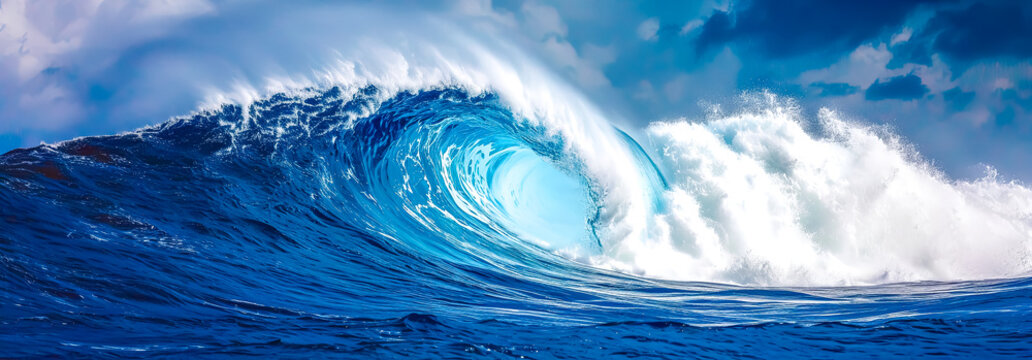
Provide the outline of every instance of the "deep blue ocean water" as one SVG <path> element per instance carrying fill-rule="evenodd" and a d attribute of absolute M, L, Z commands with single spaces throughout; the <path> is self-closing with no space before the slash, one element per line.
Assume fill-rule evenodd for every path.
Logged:
<path fill-rule="evenodd" d="M 84 138 L 8 152 L 0 160 L 0 358 L 211 358 L 248 356 L 278 358 L 504 358 L 563 359 L 636 358 L 1012 358 L 1032 356 L 1032 278 L 954 282 L 927 282 L 848 287 L 759 287 L 660 280 L 596 268 L 552 250 L 571 246 L 591 250 L 602 246 L 593 230 L 599 193 L 565 152 L 562 138 L 519 120 L 491 94 L 473 96 L 454 88 L 377 97 L 383 93 L 370 86 L 353 95 L 336 88 L 299 95 L 280 94 L 245 107 L 229 105 L 126 134 Z"/>

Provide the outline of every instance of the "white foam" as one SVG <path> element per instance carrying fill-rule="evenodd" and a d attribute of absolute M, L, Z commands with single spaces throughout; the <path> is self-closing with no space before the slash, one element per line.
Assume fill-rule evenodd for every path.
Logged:
<path fill-rule="evenodd" d="M 653 124 L 646 129 L 671 188 L 664 194 L 668 209 L 649 218 L 652 230 L 648 237 L 623 239 L 611 259 L 597 259 L 601 264 L 663 278 L 772 285 L 839 285 L 921 280 L 951 280 L 1008 277 L 1027 274 L 1032 268 L 1032 190 L 1017 183 L 998 181 L 994 174 L 974 182 L 950 180 L 920 160 L 896 138 L 875 129 L 847 122 L 830 110 L 821 110 L 819 119 L 826 136 L 816 137 L 804 131 L 799 113 L 790 103 L 763 93 L 749 110 L 700 122 L 681 120 Z"/>

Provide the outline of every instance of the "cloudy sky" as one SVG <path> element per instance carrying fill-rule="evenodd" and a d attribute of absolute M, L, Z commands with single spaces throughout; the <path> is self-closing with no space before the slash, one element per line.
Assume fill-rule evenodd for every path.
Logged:
<path fill-rule="evenodd" d="M 201 89 L 244 77 L 258 77 L 269 68 L 286 69 L 312 61 L 309 50 L 358 45 L 331 41 L 335 34 L 367 32 L 374 24 L 333 20 L 332 13 L 354 11 L 356 6 L 382 14 L 379 19 L 407 16 L 439 18 L 468 31 L 513 44 L 546 64 L 628 126 L 681 117 L 697 119 L 714 104 L 731 107 L 742 92 L 767 91 L 796 100 L 808 115 L 826 106 L 856 121 L 885 126 L 904 136 L 923 156 L 950 175 L 961 178 L 981 177 L 990 164 L 1005 178 L 1032 182 L 1032 40 L 1032 3 L 1024 1 L 889 1 L 713 0 L 656 2 L 616 1 L 462 0 L 432 4 L 425 2 L 340 2 L 318 1 L 275 2 L 194 0 L 141 1 L 103 0 L 0 0 L 0 151 L 78 136 L 116 133 L 155 123 L 197 108 Z M 395 27 L 410 32 L 401 21 Z"/>

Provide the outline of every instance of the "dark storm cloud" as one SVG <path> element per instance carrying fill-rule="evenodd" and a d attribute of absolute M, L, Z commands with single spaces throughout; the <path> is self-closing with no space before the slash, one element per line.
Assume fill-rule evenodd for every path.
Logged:
<path fill-rule="evenodd" d="M 1009 57 L 1013 59 L 1024 59 L 1032 57 L 1032 7 L 1022 5 L 1022 1 L 999 1 L 990 3 L 976 3 L 965 9 L 940 11 L 929 22 L 924 32 L 928 34 L 936 34 L 932 47 L 935 51 L 949 56 L 957 60 L 968 61 L 994 57 Z"/>
<path fill-rule="evenodd" d="M 908 74 L 892 78 L 885 82 L 877 80 L 868 88 L 865 94 L 865 99 L 874 101 L 890 99 L 905 100 L 912 100 L 917 99 L 925 95 L 930 90 L 921 82 L 921 78 L 913 74 Z"/>
<path fill-rule="evenodd" d="M 841 96 L 850 95 L 857 92 L 860 88 L 846 83 L 830 83 L 819 82 L 809 85 L 812 89 L 816 90 L 818 95 L 827 97 L 830 96 Z"/>
<path fill-rule="evenodd" d="M 920 0 L 903 1 L 889 0 L 848 1 L 786 0 L 755 0 L 730 13 L 716 12 L 707 20 L 697 41 L 698 48 L 702 50 L 731 41 L 745 43 L 762 54 L 772 58 L 781 58 L 820 52 L 839 53 L 852 50 L 865 41 L 901 24 L 907 15 L 923 3 L 940 3 L 944 1 Z"/>
<path fill-rule="evenodd" d="M 718 45 L 731 40 L 735 37 L 734 24 L 729 13 L 721 11 L 717 11 L 702 25 L 702 31 L 698 38 L 696 44 L 700 52 L 715 45 Z"/>
<path fill-rule="evenodd" d="M 887 65 L 887 69 L 898 69 L 909 63 L 927 66 L 933 66 L 932 53 L 928 42 L 922 39 L 913 39 L 904 43 L 898 45 L 893 48 L 893 57 Z"/>
<path fill-rule="evenodd" d="M 972 64 L 979 61 L 1028 61 L 1032 56 L 1032 27 L 1032 8 L 1022 1 L 998 1 L 994 2 L 979 2 L 969 5 L 938 10 L 914 38 L 893 50 L 894 56 L 888 67 L 897 69 L 907 63 L 931 65 L 932 54 L 939 53 L 955 69 L 954 74 L 959 76 Z"/>

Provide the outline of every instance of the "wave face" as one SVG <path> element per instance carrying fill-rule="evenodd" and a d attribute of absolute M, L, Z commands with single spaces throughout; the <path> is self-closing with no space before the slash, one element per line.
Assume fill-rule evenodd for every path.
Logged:
<path fill-rule="evenodd" d="M 6 357 L 124 357 L 273 356 L 602 358 L 607 357 L 829 357 L 847 351 L 854 357 L 1011 356 L 1030 353 L 1032 280 L 1028 279 L 1032 196 L 1025 187 L 988 179 L 972 182 L 949 181 L 904 151 L 893 137 L 822 114 L 822 138 L 810 135 L 789 105 L 761 95 L 756 108 L 699 122 L 659 122 L 645 129 L 643 145 L 605 124 L 564 124 L 528 117 L 499 95 L 446 86 L 403 91 L 363 86 L 283 93 L 242 106 L 228 105 L 127 134 L 85 138 L 3 154 L 0 163 L 1 354 Z M 789 287 L 795 285 L 880 284 L 875 286 Z M 900 284 L 884 284 L 903 280 L 942 280 Z"/>

